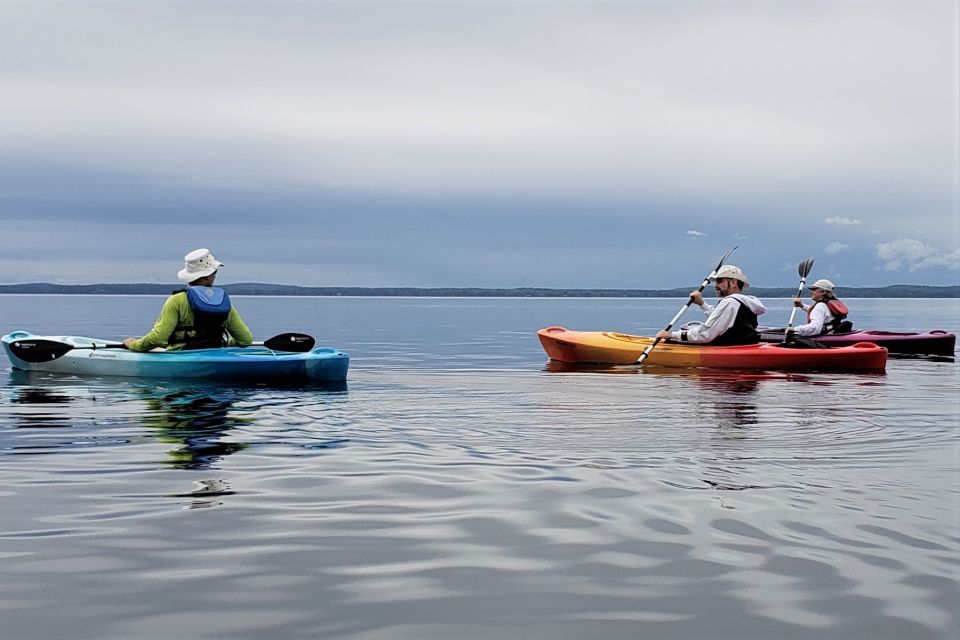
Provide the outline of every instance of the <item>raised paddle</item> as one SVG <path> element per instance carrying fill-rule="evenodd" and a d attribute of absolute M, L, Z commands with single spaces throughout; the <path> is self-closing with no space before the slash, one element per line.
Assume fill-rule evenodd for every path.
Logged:
<path fill-rule="evenodd" d="M 717 272 L 727 259 L 739 246 L 735 246 L 722 256 L 715 267 L 703 281 L 697 291 L 701 293 L 709 283 L 711 277 Z M 683 314 L 693 301 L 693 296 L 689 297 L 684 305 L 663 330 L 668 332 L 672 327 Z M 643 352 L 638 359 L 635 364 L 642 364 L 656 345 L 658 344 L 661 338 L 657 337 Z"/>
<path fill-rule="evenodd" d="M 798 267 L 798 273 L 800 277 L 800 283 L 798 288 L 797 299 L 802 295 L 805 281 L 811 270 L 814 262 L 814 258 L 810 257 L 800 263 Z M 791 330 L 794 317 L 797 306 L 792 307 L 788 324 L 785 330 L 784 344 L 792 341 L 796 338 L 792 334 Z"/>
<path fill-rule="evenodd" d="M 99 345 L 90 345 L 76 346 L 58 341 L 39 338 L 13 341 L 9 346 L 15 356 L 26 362 L 35 363 L 47 362 L 61 357 L 72 350 L 125 349 L 123 343 L 111 343 Z M 315 339 L 307 334 L 293 333 L 285 333 L 273 337 L 261 343 L 256 342 L 251 346 L 266 346 L 269 350 L 291 352 L 307 352 L 312 350 L 315 344 Z"/>

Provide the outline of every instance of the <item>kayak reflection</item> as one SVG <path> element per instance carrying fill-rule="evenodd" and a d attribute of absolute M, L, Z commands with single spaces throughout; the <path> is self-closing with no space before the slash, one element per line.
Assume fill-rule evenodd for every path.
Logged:
<path fill-rule="evenodd" d="M 781 380 L 809 382 L 813 383 L 813 377 L 802 373 L 750 370 L 696 368 L 684 368 L 646 365 L 642 366 L 589 363 L 577 363 L 549 360 L 544 366 L 542 370 L 549 373 L 582 373 L 628 375 L 651 375 L 689 379 L 709 388 L 717 388 L 735 392 L 739 389 L 752 392 L 760 381 Z"/>
<path fill-rule="evenodd" d="M 797 373 L 756 371 L 740 371 L 723 369 L 681 368 L 670 367 L 572 363 L 550 360 L 542 370 L 551 373 L 572 373 L 602 375 L 651 375 L 689 381 L 699 387 L 700 391 L 710 392 L 710 397 L 698 396 L 698 401 L 707 420 L 721 429 L 740 429 L 757 424 L 759 420 L 758 403 L 759 390 L 764 383 L 774 381 L 800 382 L 806 384 L 830 384 L 811 376 Z"/>
<path fill-rule="evenodd" d="M 14 428 L 31 429 L 64 428 L 72 426 L 72 421 L 68 413 L 56 405 L 67 405 L 73 402 L 73 398 L 69 395 L 60 391 L 48 389 L 42 387 L 24 386 L 14 388 L 10 398 L 11 412 L 15 417 Z"/>

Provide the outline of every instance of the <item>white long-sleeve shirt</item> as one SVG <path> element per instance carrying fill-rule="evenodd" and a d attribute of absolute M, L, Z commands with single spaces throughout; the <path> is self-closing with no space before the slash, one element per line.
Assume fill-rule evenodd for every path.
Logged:
<path fill-rule="evenodd" d="M 724 333 L 733 326 L 739 309 L 738 301 L 747 306 L 749 310 L 758 316 L 766 312 L 765 306 L 755 297 L 750 295 L 737 293 L 722 297 L 716 306 L 706 303 L 700 306 L 707 317 L 703 324 L 694 325 L 688 329 L 670 332 L 673 340 L 694 343 L 709 343 Z"/>
<path fill-rule="evenodd" d="M 835 317 L 830 311 L 828 305 L 824 302 L 819 302 L 812 305 L 802 305 L 802 310 L 809 313 L 809 319 L 807 323 L 793 328 L 792 331 L 798 335 L 806 337 L 821 335 L 825 330 L 824 328 L 826 324 L 835 319 Z"/>

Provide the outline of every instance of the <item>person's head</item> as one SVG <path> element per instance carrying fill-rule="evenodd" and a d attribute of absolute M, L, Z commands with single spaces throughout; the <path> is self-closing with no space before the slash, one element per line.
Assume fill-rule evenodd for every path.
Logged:
<path fill-rule="evenodd" d="M 215 272 L 207 276 L 201 277 L 194 280 L 189 283 L 190 286 L 212 287 L 216 278 L 217 272 Z"/>
<path fill-rule="evenodd" d="M 716 292 L 719 297 L 723 297 L 735 293 L 740 293 L 749 285 L 749 281 L 743 272 L 739 267 L 732 265 L 723 265 L 710 277 L 714 282 Z"/>
<path fill-rule="evenodd" d="M 834 290 L 835 286 L 830 280 L 824 279 L 819 279 L 808 287 L 811 293 L 811 298 L 816 302 L 823 300 L 829 300 L 835 298 Z"/>
<path fill-rule="evenodd" d="M 183 269 L 178 272 L 178 279 L 193 286 L 211 286 L 219 268 L 225 266 L 213 256 L 207 248 L 201 248 L 189 253 L 184 257 L 185 265 Z"/>

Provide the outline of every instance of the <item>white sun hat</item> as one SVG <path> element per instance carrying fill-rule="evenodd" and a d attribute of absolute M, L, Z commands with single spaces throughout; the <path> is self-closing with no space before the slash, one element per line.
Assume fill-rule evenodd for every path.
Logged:
<path fill-rule="evenodd" d="M 739 267 L 732 265 L 724 265 L 709 278 L 714 281 L 721 278 L 731 278 L 741 281 L 745 285 L 749 285 L 749 281 L 743 272 Z"/>
<path fill-rule="evenodd" d="M 824 279 L 819 279 L 807 288 L 811 290 L 816 289 L 821 289 L 829 292 L 833 292 L 835 285 L 830 280 Z"/>
<path fill-rule="evenodd" d="M 178 277 L 182 282 L 189 283 L 199 278 L 202 278 L 210 275 L 217 271 L 219 267 L 224 266 L 224 264 L 216 259 L 207 248 L 201 248 L 188 253 L 185 257 L 185 268 L 178 272 Z"/>

